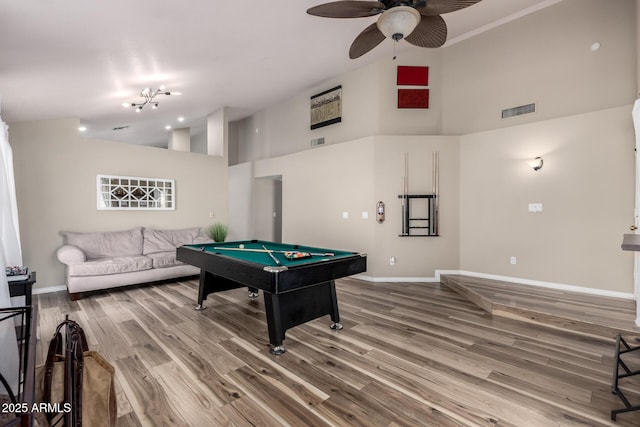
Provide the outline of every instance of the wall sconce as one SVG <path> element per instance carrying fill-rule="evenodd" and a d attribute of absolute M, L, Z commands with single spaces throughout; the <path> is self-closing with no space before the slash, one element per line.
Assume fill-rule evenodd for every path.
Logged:
<path fill-rule="evenodd" d="M 543 159 L 540 157 L 536 157 L 535 159 L 531 160 L 528 162 L 529 166 L 533 168 L 534 171 L 536 171 L 540 170 L 543 166 Z"/>

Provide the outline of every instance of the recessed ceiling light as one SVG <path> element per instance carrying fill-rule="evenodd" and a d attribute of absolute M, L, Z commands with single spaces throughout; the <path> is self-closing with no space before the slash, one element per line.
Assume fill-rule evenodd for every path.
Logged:
<path fill-rule="evenodd" d="M 79 126 L 78 130 L 81 132 L 85 132 L 87 129 L 87 127 L 85 126 Z"/>
<path fill-rule="evenodd" d="M 170 130 L 171 128 L 171 126 L 170 125 L 166 125 L 165 128 L 166 130 Z"/>
<path fill-rule="evenodd" d="M 184 117 L 178 117 L 177 121 L 178 120 L 180 122 L 184 122 L 185 118 L 184 120 Z"/>
<path fill-rule="evenodd" d="M 600 49 L 601 45 L 599 42 L 595 42 L 590 46 L 590 50 L 593 52 L 594 52 Z"/>

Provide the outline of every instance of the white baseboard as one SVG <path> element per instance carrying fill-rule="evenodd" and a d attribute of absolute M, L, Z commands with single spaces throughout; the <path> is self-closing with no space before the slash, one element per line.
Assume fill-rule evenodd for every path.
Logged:
<path fill-rule="evenodd" d="M 41 288 L 34 288 L 32 292 L 34 294 L 43 294 L 62 291 L 66 291 L 67 289 L 66 285 L 59 285 L 61 286 L 56 286 Z"/>
<path fill-rule="evenodd" d="M 635 300 L 635 295 L 632 293 L 613 291 L 569 285 L 551 282 L 547 282 L 520 278 L 504 276 L 458 270 L 435 270 L 436 276 L 439 282 L 441 274 L 450 274 L 463 275 L 515 283 L 520 284 L 547 288 L 566 291 L 577 292 L 594 295 L 618 298 Z"/>

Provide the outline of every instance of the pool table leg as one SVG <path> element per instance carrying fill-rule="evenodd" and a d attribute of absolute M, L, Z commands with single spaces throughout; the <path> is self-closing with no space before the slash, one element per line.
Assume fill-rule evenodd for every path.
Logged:
<path fill-rule="evenodd" d="M 270 350 L 271 354 L 276 355 L 282 354 L 286 351 L 283 344 L 284 336 L 284 332 L 281 313 L 280 297 L 278 294 L 274 294 L 267 292 L 263 292 L 264 296 L 269 338 L 271 348 Z"/>
<path fill-rule="evenodd" d="M 335 281 L 330 281 L 331 304 L 332 308 L 331 311 L 330 316 L 333 323 L 330 326 L 331 329 L 336 330 L 342 330 L 343 326 L 340 322 L 340 318 L 337 303 L 337 297 L 335 285 Z"/>
<path fill-rule="evenodd" d="M 203 310 L 207 308 L 203 303 L 205 297 L 206 297 L 205 293 L 206 271 L 202 269 L 201 269 L 199 281 L 199 288 L 198 301 L 195 310 L 199 311 Z"/>

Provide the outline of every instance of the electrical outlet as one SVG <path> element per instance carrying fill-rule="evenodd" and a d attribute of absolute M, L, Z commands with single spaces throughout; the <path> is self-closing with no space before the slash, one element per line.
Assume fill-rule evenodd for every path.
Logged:
<path fill-rule="evenodd" d="M 394 257 L 390 257 L 389 261 L 389 265 L 393 266 L 393 264 L 394 266 L 396 262 L 396 258 Z"/>
<path fill-rule="evenodd" d="M 534 212 L 534 213 L 538 212 L 542 212 L 542 203 L 530 203 L 528 206 L 529 213 L 530 212 Z"/>
<path fill-rule="evenodd" d="M 515 256 L 511 256 L 510 258 L 510 262 L 513 266 L 514 265 L 517 263 L 517 258 Z"/>

